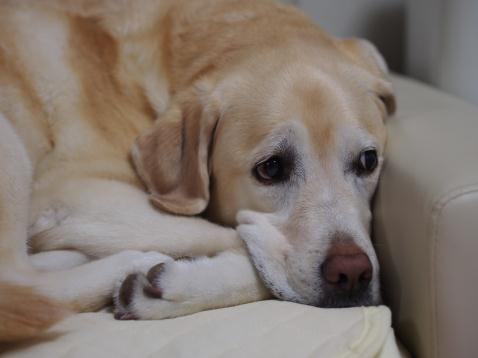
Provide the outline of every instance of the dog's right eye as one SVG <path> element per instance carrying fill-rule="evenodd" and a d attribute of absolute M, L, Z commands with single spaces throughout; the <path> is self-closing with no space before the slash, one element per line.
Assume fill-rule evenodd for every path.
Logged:
<path fill-rule="evenodd" d="M 375 170 L 378 165 L 378 157 L 377 152 L 376 150 L 372 148 L 373 149 L 368 149 L 363 151 L 360 155 L 357 161 L 357 171 L 359 175 L 365 175 L 370 174 Z"/>
<path fill-rule="evenodd" d="M 272 156 L 266 160 L 258 163 L 255 167 L 253 171 L 254 176 L 262 183 L 268 185 L 277 183 L 286 180 L 287 178 L 285 167 L 282 159 L 278 156 Z"/>

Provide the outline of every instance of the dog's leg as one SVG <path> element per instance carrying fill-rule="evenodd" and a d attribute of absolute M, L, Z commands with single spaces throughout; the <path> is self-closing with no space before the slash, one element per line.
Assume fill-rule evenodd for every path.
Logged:
<path fill-rule="evenodd" d="M 212 258 L 204 257 L 192 259 L 182 259 L 152 267 L 147 274 L 130 274 L 115 291 L 114 299 L 115 305 L 115 317 L 119 319 L 159 319 L 175 317 L 215 308 L 227 307 L 265 299 L 270 297 L 269 291 L 263 286 L 244 248 L 226 251 Z"/>
<path fill-rule="evenodd" d="M 32 286 L 39 292 L 53 298 L 64 305 L 76 311 L 91 311 L 99 309 L 103 307 L 110 302 L 115 285 L 128 274 L 141 272 L 146 274 L 150 267 L 159 263 L 166 263 L 174 261 L 169 257 L 156 252 L 142 252 L 129 250 L 84 264 L 67 270 L 46 272 L 38 273 L 32 281 L 27 283 L 29 287 Z"/>
<path fill-rule="evenodd" d="M 36 286 L 40 290 L 78 310 L 86 310 L 97 309 L 111 299 L 113 286 L 120 279 L 133 272 L 145 275 L 146 271 L 157 264 L 172 260 L 160 254 L 145 254 L 123 250 L 156 251 L 176 257 L 186 255 L 213 255 L 232 247 L 244 247 L 234 229 L 221 227 L 199 218 L 190 218 L 163 214 L 150 205 L 144 192 L 130 185 L 107 180 L 85 179 L 66 184 L 51 195 L 55 206 L 47 209 L 36 219 L 30 229 L 32 235 L 31 244 L 34 250 L 76 250 L 89 257 L 101 259 L 67 270 L 55 272 L 45 272 L 36 279 Z M 87 286 L 88 290 L 80 289 Z"/>
<path fill-rule="evenodd" d="M 92 260 L 89 257 L 77 251 L 71 250 L 55 250 L 51 251 L 42 252 L 35 254 L 29 256 L 30 261 L 33 266 L 36 270 L 45 272 L 49 271 L 53 271 L 66 270 L 86 263 Z"/>
<path fill-rule="evenodd" d="M 31 229 L 30 245 L 36 251 L 74 249 L 92 257 L 103 257 L 126 250 L 157 251 L 170 256 L 177 257 L 186 255 L 191 256 L 213 255 L 228 249 L 243 246 L 234 229 L 219 226 L 200 218 L 176 216 L 162 213 L 151 205 L 143 191 L 130 185 L 113 181 L 94 179 L 71 182 L 54 194 L 57 207 L 50 208 L 37 218 Z M 75 188 L 82 187 L 80 192 Z"/>
<path fill-rule="evenodd" d="M 17 285 L 35 288 L 37 292 L 56 300 L 66 306 L 80 310 L 98 309 L 110 300 L 115 282 L 131 272 L 143 272 L 159 262 L 165 262 L 172 259 L 156 252 L 146 253 L 135 251 L 127 251 L 68 270 L 56 272 L 38 272 L 31 263 L 27 253 L 27 234 L 32 172 L 31 164 L 26 151 L 20 139 L 6 118 L 0 114 L 0 281 L 5 281 Z"/>

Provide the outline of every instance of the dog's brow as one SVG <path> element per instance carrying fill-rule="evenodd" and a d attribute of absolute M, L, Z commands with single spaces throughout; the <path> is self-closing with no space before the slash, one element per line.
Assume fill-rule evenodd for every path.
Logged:
<path fill-rule="evenodd" d="M 276 149 L 276 151 L 282 153 L 287 154 L 284 152 L 290 152 L 296 149 L 294 147 L 291 142 L 291 140 L 287 137 L 289 136 L 286 136 L 282 138 L 282 140 L 277 144 Z"/>
<path fill-rule="evenodd" d="M 261 151 L 256 161 L 260 161 L 268 158 L 274 155 L 281 155 L 281 156 L 293 159 L 296 153 L 296 149 L 292 142 L 293 142 L 288 135 L 276 135 L 269 138 L 268 142 Z"/>
<path fill-rule="evenodd" d="M 274 147 L 273 145 L 270 155 L 277 155 L 283 158 L 284 162 L 288 164 L 290 167 L 292 178 L 300 179 L 301 180 L 305 180 L 305 171 L 301 156 L 297 149 L 293 139 L 291 137 L 289 132 L 280 139 Z"/>

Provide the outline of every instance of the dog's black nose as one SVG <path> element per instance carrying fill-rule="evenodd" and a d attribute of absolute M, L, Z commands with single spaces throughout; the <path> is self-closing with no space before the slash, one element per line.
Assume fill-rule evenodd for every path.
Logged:
<path fill-rule="evenodd" d="M 363 253 L 348 255 L 335 255 L 326 259 L 322 267 L 322 274 L 326 282 L 338 289 L 352 293 L 358 290 L 362 290 L 367 288 L 372 278 L 372 267 L 369 259 L 367 255 Z"/>
<path fill-rule="evenodd" d="M 321 267 L 321 274 L 324 281 L 324 293 L 325 297 L 323 306 L 336 307 L 341 307 L 363 305 L 367 305 L 370 298 L 368 294 L 368 289 L 372 278 L 373 270 L 369 257 L 357 246 L 353 244 L 341 244 L 332 248 Z"/>

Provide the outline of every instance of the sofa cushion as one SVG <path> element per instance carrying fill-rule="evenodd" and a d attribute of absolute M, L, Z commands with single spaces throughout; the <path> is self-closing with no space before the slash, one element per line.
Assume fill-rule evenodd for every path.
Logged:
<path fill-rule="evenodd" d="M 287 302 L 273 301 L 264 301 L 229 308 L 207 311 L 179 318 L 159 321 L 115 321 L 111 313 L 105 312 L 77 314 L 65 320 L 52 329 L 43 340 L 27 343 L 6 351 L 4 357 L 69 357 L 169 357 L 296 357 L 400 357 L 391 327 L 390 311 L 384 306 L 379 307 L 340 309 L 322 309 Z"/>

